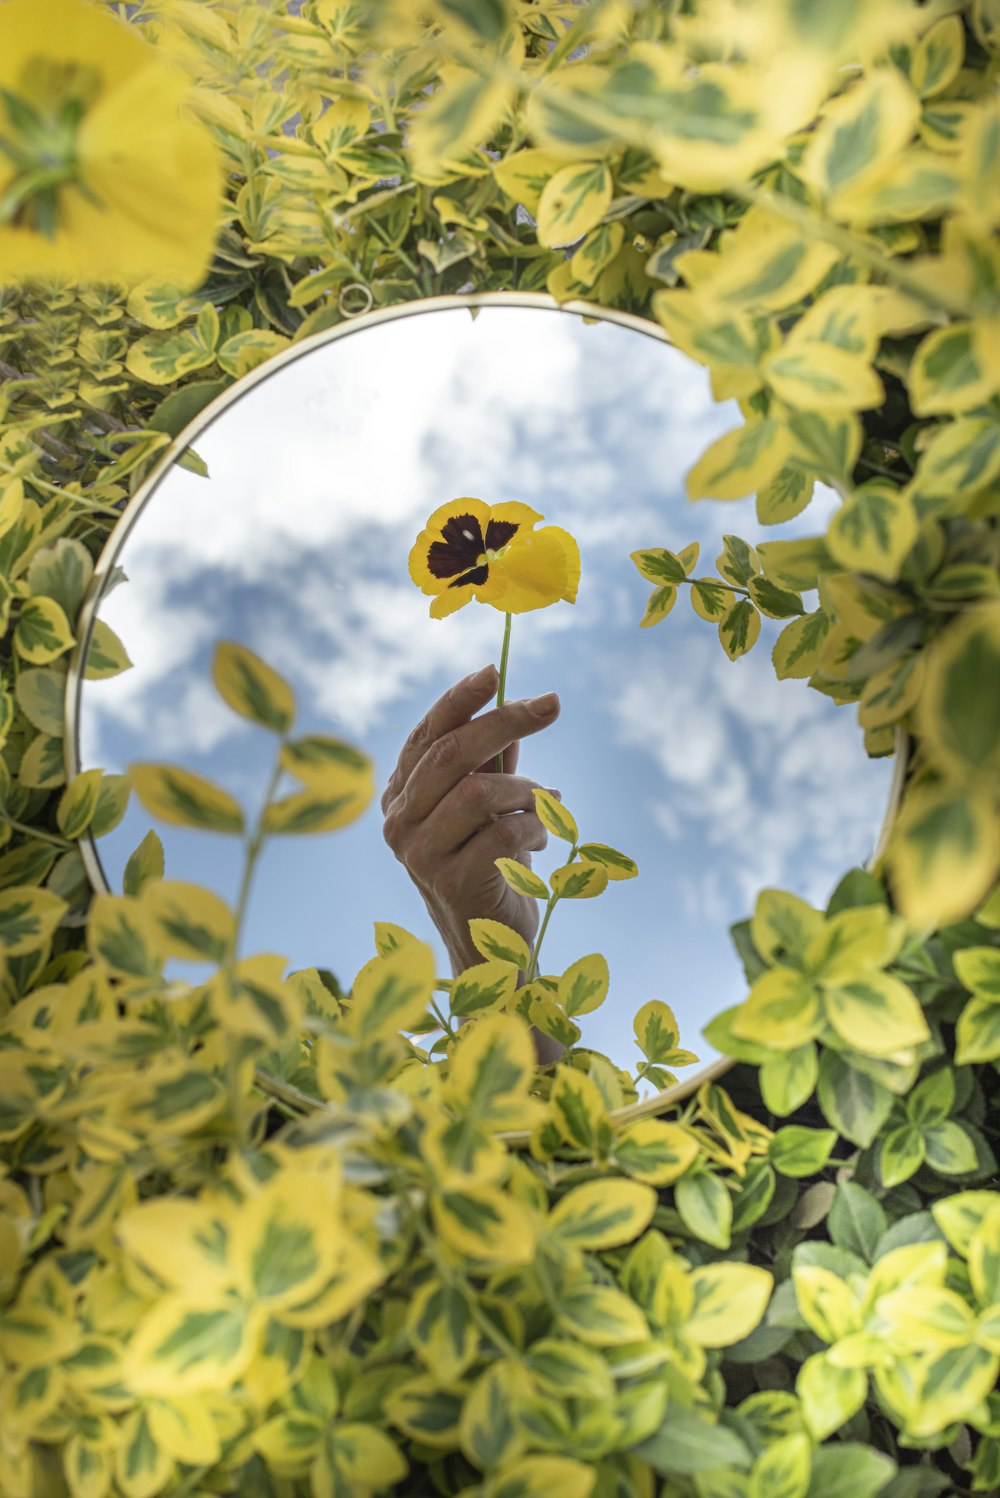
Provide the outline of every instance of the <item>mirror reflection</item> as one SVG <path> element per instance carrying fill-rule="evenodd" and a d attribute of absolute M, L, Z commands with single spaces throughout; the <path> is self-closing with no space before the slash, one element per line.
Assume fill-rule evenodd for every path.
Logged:
<path fill-rule="evenodd" d="M 251 808 L 262 800 L 273 751 L 269 736 L 232 716 L 212 690 L 211 654 L 222 637 L 246 644 L 293 682 L 300 710 L 296 732 L 337 734 L 373 757 L 379 794 L 387 786 L 409 733 L 452 684 L 500 658 L 504 613 L 478 602 L 438 619 L 408 572 L 409 551 L 434 510 L 460 497 L 527 506 L 574 537 L 582 559 L 577 600 L 514 615 L 506 698 L 559 694 L 559 715 L 522 740 L 516 775 L 560 792 L 587 840 L 609 844 L 636 860 L 639 878 L 612 883 L 599 900 L 560 901 L 545 937 L 545 971 L 559 972 L 584 953 L 603 951 L 611 970 L 610 998 L 580 1022 L 583 1039 L 634 1071 L 633 1015 L 649 998 L 667 1001 L 679 1020 L 682 1045 L 711 1061 L 700 1027 L 747 991 L 726 927 L 748 915 L 759 889 L 776 884 L 822 905 L 843 869 L 870 856 L 887 799 L 891 762 L 866 759 L 849 708 L 838 708 L 800 681 L 776 681 L 768 655 L 782 624 L 765 619 L 759 644 L 736 662 L 724 656 L 715 626 L 694 615 L 686 590 L 658 628 L 638 628 L 651 589 L 628 557 L 637 548 L 702 546 L 696 575 L 710 573 L 726 532 L 770 540 L 753 516 L 753 501 L 689 503 L 683 477 L 711 440 L 740 421 L 735 402 L 713 402 L 706 372 L 654 335 L 547 306 L 412 309 L 392 321 L 356 325 L 245 390 L 193 440 L 202 473 L 175 464 L 150 492 L 114 557 L 124 574 L 99 602 L 97 613 L 122 638 L 134 667 L 116 678 L 80 682 L 79 766 L 123 770 L 131 761 L 172 760 L 225 786 Z M 435 944 L 445 974 L 449 958 L 413 878 L 385 841 L 378 796 L 358 822 L 335 834 L 272 839 L 259 865 L 248 912 L 256 950 L 285 954 L 291 967 L 326 966 L 345 986 L 374 952 L 372 922 L 394 921 Z M 169 878 L 198 881 L 234 899 L 242 860 L 238 840 L 158 823 Z M 106 885 L 118 892 L 128 857 L 154 823 L 134 797 L 123 823 L 96 846 Z M 823 525 L 836 497 L 825 494 L 778 535 L 810 534 Z M 566 859 L 553 837 L 532 863 L 543 876 Z"/>

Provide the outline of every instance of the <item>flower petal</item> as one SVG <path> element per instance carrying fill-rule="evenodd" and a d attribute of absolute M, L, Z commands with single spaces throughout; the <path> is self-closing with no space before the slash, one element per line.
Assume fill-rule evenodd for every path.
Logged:
<path fill-rule="evenodd" d="M 455 612 L 473 599 L 474 588 L 471 584 L 459 588 L 447 589 L 434 598 L 430 606 L 430 617 L 437 619 L 443 618 Z"/>
<path fill-rule="evenodd" d="M 476 565 L 484 544 L 483 540 L 490 516 L 490 508 L 478 499 L 464 496 L 437 508 L 430 517 L 426 526 L 419 534 L 409 554 L 408 564 L 410 577 L 425 594 L 438 594 L 449 587 L 453 579 Z M 470 522 L 466 525 L 461 523 L 466 517 Z M 463 535 L 468 529 L 469 537 Z"/>
<path fill-rule="evenodd" d="M 504 612 L 519 613 L 547 606 L 561 599 L 575 603 L 580 573 L 579 549 L 573 537 L 560 527 L 548 526 L 538 531 L 528 531 L 517 537 L 503 555 L 491 563 L 488 579 L 477 591 L 477 598 Z"/>

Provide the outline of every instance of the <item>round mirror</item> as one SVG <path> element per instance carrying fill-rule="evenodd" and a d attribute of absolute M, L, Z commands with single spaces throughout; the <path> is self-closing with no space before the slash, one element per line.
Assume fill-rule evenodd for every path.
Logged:
<path fill-rule="evenodd" d="M 560 792 L 586 840 L 612 845 L 636 860 L 639 878 L 613 882 L 598 900 L 560 900 L 545 938 L 544 970 L 557 973 L 586 952 L 604 952 L 612 989 L 602 1008 L 581 1018 L 582 1040 L 633 1071 L 638 1060 L 631 1019 L 647 999 L 669 1002 L 680 1024 L 680 1044 L 711 1062 L 701 1026 L 747 991 L 727 926 L 749 914 L 759 889 L 777 885 L 822 905 L 843 870 L 870 857 L 888 795 L 891 762 L 866 759 L 851 708 L 839 708 L 798 680 L 776 681 L 769 652 L 782 623 L 765 619 L 758 645 L 733 662 L 686 595 L 658 628 L 639 628 L 651 587 L 629 558 L 637 548 L 702 546 L 695 575 L 712 574 L 724 533 L 773 539 L 754 519 L 753 504 L 689 503 L 683 477 L 711 440 L 741 421 L 735 402 L 713 402 L 707 374 L 637 318 L 560 308 L 546 297 L 503 295 L 435 300 L 368 315 L 305 343 L 228 391 L 185 432 L 178 461 L 160 467 L 133 500 L 103 555 L 89 621 L 102 620 L 123 640 L 134 667 L 106 681 L 73 674 L 74 767 L 122 770 L 134 761 L 174 761 L 224 786 L 249 806 L 261 801 L 274 750 L 269 735 L 232 715 L 211 687 L 212 649 L 224 637 L 246 644 L 292 681 L 300 708 L 297 731 L 336 734 L 372 756 L 381 792 L 411 728 L 453 681 L 500 657 L 504 614 L 478 603 L 438 619 L 408 574 L 408 553 L 434 509 L 458 497 L 527 504 L 577 539 L 582 563 L 577 600 L 513 616 L 507 699 L 558 691 L 562 710 L 554 724 L 522 742 L 518 772 Z M 330 967 L 345 986 L 374 952 L 373 921 L 398 922 L 445 952 L 416 888 L 385 843 L 378 797 L 359 820 L 339 833 L 271 839 L 258 868 L 248 914 L 254 950 L 284 953 L 292 967 Z M 240 840 L 158 823 L 169 877 L 205 884 L 233 901 L 241 868 Z M 120 892 L 124 865 L 153 822 L 134 796 L 124 822 L 87 853 L 96 884 Z M 781 537 L 819 530 L 836 499 L 824 494 Z M 533 865 L 544 875 L 567 856 L 553 837 Z"/>

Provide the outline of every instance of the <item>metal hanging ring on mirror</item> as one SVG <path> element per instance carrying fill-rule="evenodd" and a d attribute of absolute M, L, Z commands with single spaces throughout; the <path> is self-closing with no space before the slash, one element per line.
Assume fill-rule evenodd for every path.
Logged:
<path fill-rule="evenodd" d="M 374 295 L 368 286 L 360 282 L 353 282 L 345 285 L 341 288 L 338 298 L 338 307 L 344 317 L 350 318 L 362 315 L 370 310 L 374 304 Z M 352 292 L 360 292 L 365 300 L 361 306 L 345 306 L 345 300 Z"/>

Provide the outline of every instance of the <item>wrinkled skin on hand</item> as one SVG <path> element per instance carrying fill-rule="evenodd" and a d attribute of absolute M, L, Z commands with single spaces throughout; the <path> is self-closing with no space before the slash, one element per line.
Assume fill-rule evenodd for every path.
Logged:
<path fill-rule="evenodd" d="M 497 692 L 497 671 L 491 666 L 456 683 L 431 708 L 407 738 L 382 798 L 385 840 L 411 876 L 445 942 L 455 974 L 482 960 L 469 938 L 468 921 L 473 918 L 496 919 L 520 933 L 532 948 L 539 924 L 538 902 L 511 889 L 493 864 L 497 857 L 512 857 L 530 867 L 531 853 L 545 848 L 548 835 L 535 813 L 532 791 L 539 783 L 515 774 L 520 739 L 543 729 L 558 718 L 559 702 L 554 693 L 533 700 L 513 701 L 474 717 Z M 495 772 L 495 756 L 503 751 L 503 774 Z"/>

